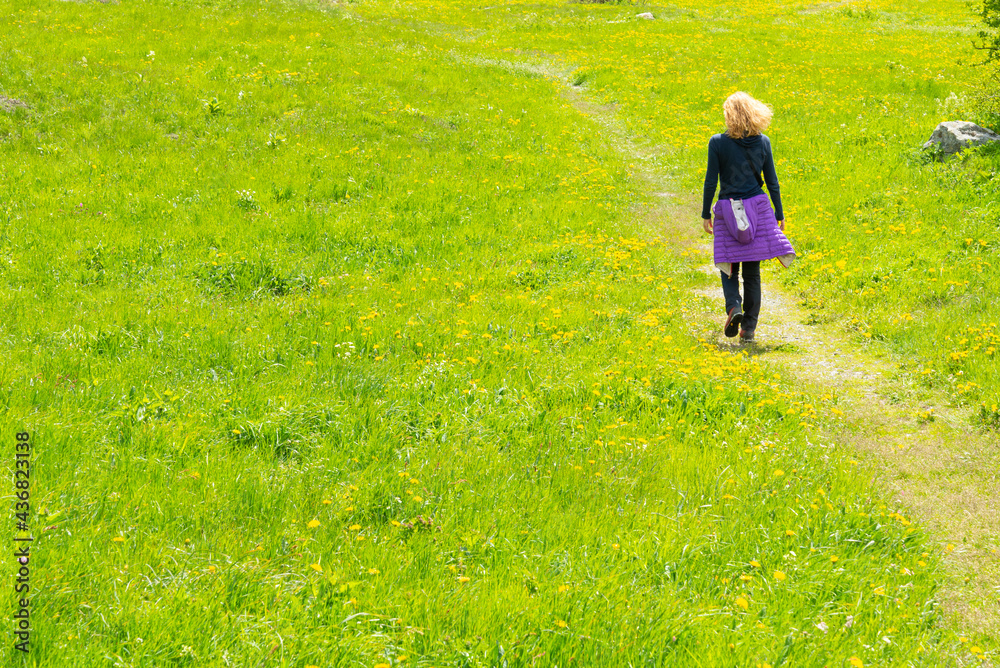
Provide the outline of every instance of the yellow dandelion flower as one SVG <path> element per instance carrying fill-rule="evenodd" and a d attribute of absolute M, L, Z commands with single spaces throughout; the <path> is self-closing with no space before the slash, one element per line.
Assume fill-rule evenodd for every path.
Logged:
<path fill-rule="evenodd" d="M 784 581 L 787 577 L 785 573 L 781 571 L 774 571 L 774 578 L 779 581 Z"/>
<path fill-rule="evenodd" d="M 467 576 L 458 576 L 458 581 L 463 584 L 469 582 L 471 578 Z"/>
<path fill-rule="evenodd" d="M 355 524 L 354 524 L 349 527 L 351 531 L 357 531 L 361 529 L 361 525 Z"/>
<path fill-rule="evenodd" d="M 313 519 L 307 524 L 308 528 L 315 528 L 320 526 L 321 524 L 319 520 L 315 519 Z"/>
<path fill-rule="evenodd" d="M 830 557 L 831 564 L 832 563 L 836 563 L 838 560 L 839 562 L 839 557 L 835 555 L 834 555 Z"/>
<path fill-rule="evenodd" d="M 380 573 L 380 570 L 376 568 L 369 568 L 367 572 L 371 575 L 376 575 Z"/>
<path fill-rule="evenodd" d="M 555 623 L 558 627 L 562 628 L 566 628 L 568 626 L 567 622 L 566 622 L 562 620 L 557 620 Z"/>
<path fill-rule="evenodd" d="M 751 566 L 755 568 L 760 568 L 761 564 L 757 561 L 753 560 L 749 562 L 750 566 Z"/>
<path fill-rule="evenodd" d="M 749 604 L 747 600 L 743 597 L 739 597 L 735 600 L 735 604 L 744 610 L 746 610 L 749 608 Z"/>
<path fill-rule="evenodd" d="M 864 666 L 862 660 L 855 656 L 853 656 L 848 659 L 848 662 L 855 668 L 863 668 Z"/>
<path fill-rule="evenodd" d="M 310 567 L 311 568 L 315 571 L 320 573 L 324 572 L 322 566 L 318 563 L 314 563 L 316 564 L 311 564 Z"/>
<path fill-rule="evenodd" d="M 113 543 L 114 542 L 124 542 L 126 538 L 119 536 L 112 538 Z"/>

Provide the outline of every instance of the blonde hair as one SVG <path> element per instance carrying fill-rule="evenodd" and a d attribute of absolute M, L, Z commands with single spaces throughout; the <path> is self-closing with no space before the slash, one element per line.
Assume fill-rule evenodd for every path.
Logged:
<path fill-rule="evenodd" d="M 724 118 L 727 135 L 735 139 L 761 134 L 769 125 L 773 116 L 773 112 L 769 106 L 742 91 L 738 91 L 727 98 L 723 105 Z"/>

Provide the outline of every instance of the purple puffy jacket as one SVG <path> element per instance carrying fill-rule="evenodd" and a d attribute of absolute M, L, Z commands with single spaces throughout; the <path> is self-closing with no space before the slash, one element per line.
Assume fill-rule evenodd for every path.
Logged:
<path fill-rule="evenodd" d="M 762 261 L 777 258 L 786 268 L 795 260 L 795 252 L 791 244 L 779 227 L 767 195 L 763 194 L 742 200 L 748 216 L 756 220 L 756 232 L 752 241 L 747 244 L 740 243 L 732 236 L 724 219 L 733 216 L 730 199 L 720 199 L 714 206 L 715 221 L 713 226 L 714 244 L 714 263 L 728 276 L 731 272 L 730 264 L 736 262 Z"/>

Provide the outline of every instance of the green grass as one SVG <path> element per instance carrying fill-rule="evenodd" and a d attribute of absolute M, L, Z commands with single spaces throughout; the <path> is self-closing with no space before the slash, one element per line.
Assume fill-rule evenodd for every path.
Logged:
<path fill-rule="evenodd" d="M 497 51 L 546 54 L 584 78 L 593 95 L 612 103 L 634 133 L 654 139 L 670 152 L 680 181 L 690 193 L 697 193 L 703 176 L 706 137 L 721 130 L 721 103 L 733 90 L 745 89 L 774 105 L 777 114 L 769 134 L 774 144 L 791 234 L 802 260 L 796 271 L 781 275 L 787 286 L 803 291 L 820 317 L 837 320 L 857 332 L 860 345 L 871 338 L 911 362 L 909 371 L 975 412 L 978 424 L 999 427 L 1000 340 L 991 273 L 1000 236 L 990 211 L 1000 195 L 995 178 L 1000 171 L 1000 151 L 985 148 L 942 163 L 920 148 L 939 121 L 965 119 L 1000 128 L 995 104 L 979 104 L 980 81 L 995 88 L 995 70 L 977 66 L 984 56 L 971 47 L 977 30 L 974 14 L 961 2 L 868 2 L 845 5 L 809 2 L 773 3 L 694 3 L 642 7 L 658 17 L 654 22 L 635 20 L 633 8 L 563 4 L 534 5 L 519 18 L 499 22 L 488 11 L 456 13 L 454 3 L 438 5 L 438 22 L 484 31 L 477 43 Z M 423 4 L 412 4 L 412 15 L 430 20 Z"/>
<path fill-rule="evenodd" d="M 930 2 L 797 13 L 798 5 L 748 4 L 755 26 L 742 33 L 747 18 L 722 3 L 651 7 L 659 21 L 634 22 L 635 7 L 569 4 L 175 2 L 0 3 L 0 94 L 29 104 L 0 114 L 0 381 L 6 439 L 27 428 L 35 438 L 32 649 L 15 663 L 34 666 L 647 665 L 934 665 L 979 662 L 935 604 L 941 580 L 938 551 L 918 526 L 857 481 L 867 470 L 820 430 L 837 416 L 836 397 L 803 395 L 759 358 L 725 354 L 692 338 L 683 319 L 698 272 L 643 226 L 635 208 L 646 201 L 629 159 L 616 152 L 601 127 L 566 103 L 563 82 L 540 74 L 540 64 L 562 70 L 599 101 L 615 101 L 623 123 L 665 145 L 679 186 L 694 191 L 721 100 L 744 87 L 777 106 L 774 139 L 794 239 L 805 258 L 788 276 L 893 345 L 919 345 L 863 294 L 843 291 L 844 283 L 904 258 L 881 235 L 850 230 L 858 198 L 905 192 L 927 222 L 966 206 L 960 187 L 931 192 L 928 185 L 982 179 L 966 163 L 925 164 L 910 148 L 934 127 L 933 102 L 973 76 L 953 62 L 971 25 L 959 4 Z M 913 261 L 926 264 L 949 247 L 930 223 L 904 243 L 933 240 Z M 851 273 L 812 270 L 851 237 Z M 932 366 L 941 352 L 928 346 L 913 353 Z M 900 284 L 892 299 L 917 299 Z M 981 259 L 988 246 L 960 246 Z M 753 57 L 762 39 L 771 56 Z"/>

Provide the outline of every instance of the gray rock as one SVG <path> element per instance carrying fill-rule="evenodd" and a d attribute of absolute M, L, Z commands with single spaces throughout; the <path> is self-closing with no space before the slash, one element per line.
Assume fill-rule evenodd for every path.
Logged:
<path fill-rule="evenodd" d="M 654 18 L 653 14 L 649 12 L 643 12 L 645 13 L 636 14 L 637 18 L 649 20 L 653 20 Z"/>
<path fill-rule="evenodd" d="M 969 146 L 976 146 L 995 141 L 1000 141 L 1000 135 L 990 130 L 968 121 L 947 121 L 939 124 L 928 141 L 922 147 L 930 148 L 937 144 L 943 153 L 947 155 L 956 153 Z"/>

